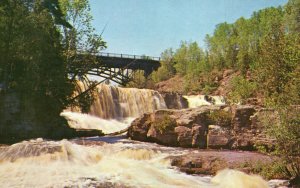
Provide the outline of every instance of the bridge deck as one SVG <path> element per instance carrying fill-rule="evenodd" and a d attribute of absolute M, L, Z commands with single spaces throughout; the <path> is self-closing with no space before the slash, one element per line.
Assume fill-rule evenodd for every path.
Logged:
<path fill-rule="evenodd" d="M 143 70 L 145 76 L 150 75 L 153 71 L 158 69 L 160 66 L 160 57 L 143 56 L 123 54 L 111 53 L 106 53 L 102 52 L 94 55 L 96 59 L 96 62 L 89 64 L 83 63 L 82 65 L 80 62 L 85 59 L 86 56 L 85 53 L 81 53 L 76 56 L 77 62 L 80 64 L 76 64 L 73 68 L 86 72 L 83 74 L 97 75 L 104 78 L 113 80 L 122 85 L 126 84 L 131 78 L 130 77 L 134 74 L 129 74 L 129 70 L 132 72 L 139 70 Z"/>
<path fill-rule="evenodd" d="M 160 61 L 160 57 L 156 57 L 143 55 L 133 55 L 125 54 L 111 53 L 101 52 L 96 54 L 97 56 L 108 57 L 124 58 L 133 59 L 138 59 L 149 60 Z"/>

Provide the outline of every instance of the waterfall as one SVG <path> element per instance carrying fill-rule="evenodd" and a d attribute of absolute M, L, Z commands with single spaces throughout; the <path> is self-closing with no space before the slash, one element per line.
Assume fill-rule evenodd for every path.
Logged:
<path fill-rule="evenodd" d="M 187 96 L 184 96 L 184 98 L 186 98 L 188 102 L 188 106 L 189 108 L 193 108 L 205 105 L 223 105 L 225 104 L 225 100 L 224 97 L 220 96 L 216 96 L 200 95 L 191 95 Z"/>
<path fill-rule="evenodd" d="M 167 108 L 166 104 L 163 97 L 159 92 L 152 90 L 147 89 L 127 88 L 123 88 L 104 84 L 100 84 L 96 89 L 98 90 L 95 93 L 96 97 L 94 102 L 90 108 L 89 114 L 95 116 L 105 119 L 121 119 L 129 117 L 137 117 L 147 112 L 152 112 L 159 109 L 163 109 Z M 81 83 L 82 90 L 85 90 L 87 88 Z"/>
<path fill-rule="evenodd" d="M 160 93 L 156 91 L 148 89 L 126 88 L 112 86 L 105 84 L 99 84 L 94 92 L 95 100 L 91 106 L 88 114 L 79 113 L 80 111 L 77 107 L 68 109 L 60 114 L 67 119 L 70 127 L 77 129 L 97 129 L 106 134 L 117 132 L 126 129 L 134 119 L 145 113 L 154 112 L 155 110 L 171 108 L 180 109 L 188 107 L 192 108 L 204 105 L 208 105 L 217 104 L 217 105 L 224 104 L 224 98 L 219 96 L 196 95 L 186 96 L 183 97 L 176 93 Z M 81 90 L 84 91 L 89 88 L 82 82 L 78 82 Z"/>
<path fill-rule="evenodd" d="M 103 84 L 98 85 L 94 93 L 95 97 L 95 100 L 91 106 L 88 114 L 79 113 L 80 111 L 77 107 L 66 110 L 60 114 L 67 120 L 70 127 L 77 129 L 97 129 L 101 131 L 106 134 L 117 132 L 127 128 L 133 120 L 134 118 L 138 117 L 143 114 L 148 112 L 152 112 L 159 109 L 166 109 L 167 106 L 163 97 L 159 92 L 152 90 L 146 89 L 128 88 L 124 88 Z M 79 82 L 82 91 L 85 91 L 88 87 L 81 82 Z"/>
<path fill-rule="evenodd" d="M 84 114 L 75 112 L 71 112 L 65 111 L 67 112 L 62 112 L 61 115 L 62 116 L 68 121 L 69 126 L 75 129 L 92 129 L 101 130 L 104 134 L 108 134 L 117 132 L 126 129 L 134 119 L 129 117 L 121 120 L 110 119 L 110 120 L 105 119 L 94 116 L 88 114 Z"/>

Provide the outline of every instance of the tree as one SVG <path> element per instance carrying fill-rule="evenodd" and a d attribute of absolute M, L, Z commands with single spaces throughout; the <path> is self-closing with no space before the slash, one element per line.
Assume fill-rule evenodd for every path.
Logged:
<path fill-rule="evenodd" d="M 1 74 L 0 83 L 5 86 L 4 93 L 15 92 L 20 102 L 21 108 L 25 112 L 35 108 L 36 113 L 33 118 L 35 122 L 41 125 L 56 125 L 60 121 L 59 114 L 68 104 L 68 98 L 72 95 L 74 87 L 69 81 L 62 53 L 63 48 L 61 47 L 60 34 L 55 23 L 55 19 L 49 10 L 43 6 L 43 1 L 37 1 L 7 0 L 1 2 L 0 7 L 1 13 L 0 26 L 1 31 L 0 40 Z M 16 115 L 16 119 L 24 117 Z"/>
<path fill-rule="evenodd" d="M 66 20 L 72 25 L 72 28 L 67 27 L 63 26 L 62 31 L 63 38 L 63 42 L 65 49 L 65 53 L 67 57 L 71 57 L 78 53 L 78 52 L 83 53 L 87 52 L 90 53 L 96 53 L 106 47 L 104 42 L 101 36 L 95 33 L 95 29 L 92 26 L 92 17 L 90 11 L 90 6 L 88 0 L 59 0 L 59 3 L 64 15 Z"/>
<path fill-rule="evenodd" d="M 180 48 L 176 50 L 174 57 L 175 65 L 176 72 L 181 75 L 185 75 L 187 70 L 187 65 L 188 59 L 187 55 L 188 47 L 187 42 L 181 42 Z"/>
<path fill-rule="evenodd" d="M 95 83 L 90 81 L 86 76 L 86 74 L 95 64 L 99 63 L 97 60 L 95 55 L 105 48 L 106 48 L 106 44 L 103 40 L 101 35 L 97 34 L 94 27 L 92 27 L 92 16 L 90 12 L 90 6 L 88 0 L 59 0 L 59 5 L 62 10 L 63 15 L 65 15 L 65 20 L 72 25 L 72 27 L 62 26 L 60 29 L 62 37 L 63 51 L 65 59 L 71 79 L 70 81 L 75 85 L 76 91 L 79 94 L 71 100 L 73 104 L 81 106 L 82 109 L 86 109 L 90 108 L 84 104 L 92 104 L 94 97 L 93 93 L 96 88 Z M 83 80 L 88 82 L 89 87 L 95 89 L 87 89 L 88 92 L 83 92 L 82 89 L 78 83 L 79 80 Z"/>
<path fill-rule="evenodd" d="M 172 49 L 171 48 L 166 50 L 161 54 L 161 66 L 158 68 L 159 69 L 151 74 L 151 78 L 155 83 L 166 80 L 170 78 L 175 75 L 176 71 L 175 67 L 174 66 L 174 53 Z"/>
<path fill-rule="evenodd" d="M 300 33 L 300 0 L 289 0 L 285 7 L 285 14 L 284 18 L 286 27 L 288 32 L 291 33 Z"/>
<path fill-rule="evenodd" d="M 265 37 L 262 46 L 260 57 L 260 61 L 256 65 L 254 72 L 256 81 L 260 85 L 261 91 L 263 91 L 264 95 L 268 101 L 274 104 L 279 103 L 280 96 L 285 92 L 286 85 L 292 78 L 291 74 L 295 68 L 299 59 L 298 55 L 294 54 L 291 57 L 291 49 L 296 47 L 288 47 L 287 39 L 285 37 L 281 27 L 275 25 L 271 33 Z"/>
<path fill-rule="evenodd" d="M 127 83 L 126 87 L 132 88 L 130 87 L 139 88 L 146 88 L 148 83 L 147 81 L 148 81 L 146 77 L 143 75 L 145 75 L 143 70 L 137 70 L 132 73 L 133 80 L 132 80 L 128 83 Z"/>
<path fill-rule="evenodd" d="M 279 121 L 275 122 L 267 118 L 265 124 L 267 129 L 267 133 L 271 136 L 276 139 L 275 146 L 276 144 L 276 149 L 274 154 L 280 157 L 280 161 L 282 164 L 281 170 L 286 176 L 291 178 L 290 184 L 295 185 L 300 185 L 300 143 L 300 111 L 299 107 L 291 106 L 284 105 L 277 109 L 279 116 Z"/>
<path fill-rule="evenodd" d="M 234 66 L 236 59 L 236 46 L 235 42 L 236 38 L 236 31 L 232 24 L 229 24 L 225 22 L 224 23 L 218 24 L 212 36 L 208 36 L 206 37 L 206 41 L 209 51 L 210 58 L 213 65 L 219 69 L 227 68 L 232 67 Z"/>
<path fill-rule="evenodd" d="M 247 99 L 254 96 L 255 92 L 255 91 L 257 88 L 257 86 L 255 82 L 251 82 L 246 79 L 242 76 L 235 76 L 230 82 L 230 91 L 228 95 L 229 102 L 236 103 L 244 104 L 246 99 Z"/>

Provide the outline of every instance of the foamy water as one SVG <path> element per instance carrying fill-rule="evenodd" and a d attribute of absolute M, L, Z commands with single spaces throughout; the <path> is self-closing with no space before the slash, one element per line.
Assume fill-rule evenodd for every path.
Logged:
<path fill-rule="evenodd" d="M 223 105 L 225 104 L 225 100 L 224 97 L 220 96 L 214 96 L 196 95 L 188 95 L 183 97 L 187 99 L 189 108 L 193 108 L 205 105 L 213 105 L 211 104 L 219 105 Z"/>
<path fill-rule="evenodd" d="M 62 112 L 61 115 L 62 116 L 67 120 L 70 127 L 77 129 L 91 129 L 102 130 L 103 133 L 107 134 L 117 132 L 126 129 L 134 119 L 129 117 L 121 120 L 112 119 L 110 120 L 103 119 L 98 117 L 87 114 L 83 114 L 75 112 Z"/>
<path fill-rule="evenodd" d="M 58 142 L 53 142 L 39 141 L 25 142 L 13 145 L 7 149 L 14 152 L 14 156 L 6 155 L 9 151 L 2 151 L 0 157 L 1 161 L 0 166 L 0 185 L 3 187 L 89 187 L 100 183 L 107 182 L 132 187 L 196 187 L 209 185 L 201 180 L 201 177 L 189 176 L 173 169 L 170 165 L 170 161 L 165 157 L 168 155 L 162 152 L 149 149 L 137 149 L 121 143 L 109 144 L 102 146 L 83 146 L 65 140 Z M 56 148 L 56 151 L 48 150 L 45 148 Z M 29 152 L 31 148 L 34 152 Z M 35 147 L 39 145 L 42 147 Z"/>
<path fill-rule="evenodd" d="M 55 142 L 39 140 L 22 142 L 5 148 L 0 149 L 0 183 L 1 187 L 97 187 L 104 187 L 103 183 L 108 183 L 125 187 L 144 187 L 151 188 L 164 187 L 168 188 L 177 187 L 190 187 L 239 188 L 268 187 L 267 183 L 259 177 L 255 176 L 250 176 L 238 171 L 230 170 L 225 170 L 217 175 L 213 178 L 196 176 L 188 175 L 180 172 L 175 168 L 171 166 L 168 156 L 182 154 L 188 152 L 188 150 L 179 150 L 175 148 L 161 147 L 155 144 L 134 142 L 131 142 L 125 139 L 121 139 L 113 143 L 108 143 L 101 146 L 95 144 L 87 146 L 75 144 L 74 142 L 65 140 Z"/>
<path fill-rule="evenodd" d="M 200 188 L 228 188 L 253 188 L 253 181 L 259 181 L 256 185 L 260 188 L 266 187 L 266 182 L 260 178 L 255 176 L 250 176 L 240 172 L 231 170 L 225 170 L 213 178 L 188 175 L 179 171 L 176 167 L 172 167 L 169 157 L 178 155 L 187 154 L 192 150 L 159 146 L 159 145 L 151 143 L 145 143 L 129 140 L 124 137 L 101 137 L 85 138 L 82 143 L 90 143 L 87 145 L 79 145 L 77 140 L 48 141 L 41 139 L 26 141 L 9 146 L 0 147 L 0 187 L 7 188 L 17 188 L 22 187 L 27 188 L 60 187 L 127 187 L 150 188 Z M 111 87 L 102 84 L 99 88 L 98 98 L 91 108 L 91 115 L 74 112 L 62 112 L 60 115 L 66 118 L 70 126 L 76 129 L 94 129 L 101 130 L 107 134 L 120 131 L 128 127 L 133 119 L 143 113 L 166 108 L 165 102 L 160 94 L 151 90 L 142 90 Z M 185 96 L 188 100 L 190 107 L 194 107 L 212 104 L 203 97 L 195 96 Z M 222 104 L 222 99 L 214 96 L 214 104 Z"/>

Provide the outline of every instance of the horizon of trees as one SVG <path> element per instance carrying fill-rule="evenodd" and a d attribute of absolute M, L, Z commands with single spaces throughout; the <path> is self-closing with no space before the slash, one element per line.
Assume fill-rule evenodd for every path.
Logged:
<path fill-rule="evenodd" d="M 197 42 L 181 42 L 180 47 L 175 50 L 171 48 L 165 50 L 161 55 L 161 67 L 146 79 L 148 83 L 140 84 L 141 87 L 153 87 L 154 84 L 168 79 L 176 75 L 180 75 L 184 78 L 185 82 L 184 88 L 186 93 L 198 93 L 211 94 L 218 86 L 218 82 L 224 70 L 229 69 L 239 73 L 238 77 L 233 80 L 231 90 L 227 97 L 238 99 L 242 103 L 246 98 L 258 96 L 263 98 L 265 103 L 274 104 L 300 104 L 300 95 L 299 77 L 300 41 L 299 37 L 300 29 L 300 0 L 289 0 L 285 6 L 273 7 L 267 8 L 254 12 L 250 18 L 246 19 L 242 17 L 238 19 L 232 24 L 225 22 L 217 25 L 213 34 L 206 36 L 205 42 L 207 49 L 200 48 Z"/>

